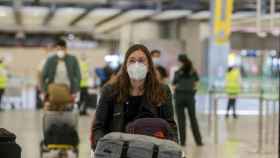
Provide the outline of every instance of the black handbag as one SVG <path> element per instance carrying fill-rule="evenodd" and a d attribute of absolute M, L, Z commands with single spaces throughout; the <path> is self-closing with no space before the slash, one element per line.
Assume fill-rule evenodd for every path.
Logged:
<path fill-rule="evenodd" d="M 0 157 L 7 158 L 20 158 L 21 156 L 21 147 L 15 142 L 16 138 L 16 135 L 3 128 L 0 128 Z"/>

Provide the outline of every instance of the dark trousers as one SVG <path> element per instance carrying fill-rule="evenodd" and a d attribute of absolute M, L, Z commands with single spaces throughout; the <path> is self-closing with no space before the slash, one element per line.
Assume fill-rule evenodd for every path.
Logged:
<path fill-rule="evenodd" d="M 88 91 L 88 87 L 82 87 L 80 93 L 80 100 L 78 104 L 79 108 L 81 113 L 86 113 L 88 105 L 87 106 L 87 101 L 89 96 Z"/>
<path fill-rule="evenodd" d="M 197 145 L 201 145 L 202 144 L 202 140 L 200 132 L 199 127 L 196 116 L 195 103 L 195 99 L 193 94 L 180 93 L 176 93 L 175 96 L 175 103 L 176 113 L 178 121 L 179 133 L 180 140 L 180 144 L 184 146 L 186 145 L 186 123 L 185 108 L 187 108 L 191 125 L 191 129 L 195 139 L 195 141 Z"/>
<path fill-rule="evenodd" d="M 36 89 L 36 109 L 38 110 L 43 108 L 43 102 L 40 96 L 41 92 L 39 88 L 37 86 Z"/>
<path fill-rule="evenodd" d="M 0 89 L 0 108 L 1 110 L 2 100 L 4 93 L 5 90 L 4 89 Z"/>
<path fill-rule="evenodd" d="M 233 115 L 236 115 L 236 98 L 229 98 L 227 108 L 227 115 L 232 107 L 233 110 Z"/>

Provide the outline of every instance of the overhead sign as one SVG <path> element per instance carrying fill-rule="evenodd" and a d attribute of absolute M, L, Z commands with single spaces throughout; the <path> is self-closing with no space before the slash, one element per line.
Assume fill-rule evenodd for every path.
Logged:
<path fill-rule="evenodd" d="M 222 44 L 228 42 L 230 37 L 231 31 L 232 18 L 233 6 L 233 1 L 235 0 L 215 0 L 214 10 L 214 14 L 211 15 L 215 16 L 213 18 L 214 20 L 213 25 L 215 42 L 219 44 Z"/>

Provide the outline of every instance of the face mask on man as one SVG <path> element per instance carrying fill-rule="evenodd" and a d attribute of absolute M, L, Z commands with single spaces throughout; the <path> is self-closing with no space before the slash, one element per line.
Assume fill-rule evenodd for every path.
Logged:
<path fill-rule="evenodd" d="M 57 51 L 57 56 L 60 58 L 64 58 L 65 56 L 65 52 L 61 50 Z"/>
<path fill-rule="evenodd" d="M 152 59 L 154 64 L 156 65 L 160 65 L 160 58 L 154 58 Z"/>
<path fill-rule="evenodd" d="M 110 62 L 109 65 L 111 69 L 116 70 L 118 68 L 119 64 L 118 62 Z"/>
<path fill-rule="evenodd" d="M 127 69 L 128 74 L 131 80 L 132 79 L 137 80 L 141 80 L 145 79 L 148 71 L 147 66 L 145 64 L 136 62 L 137 63 L 131 64 L 129 65 Z"/>

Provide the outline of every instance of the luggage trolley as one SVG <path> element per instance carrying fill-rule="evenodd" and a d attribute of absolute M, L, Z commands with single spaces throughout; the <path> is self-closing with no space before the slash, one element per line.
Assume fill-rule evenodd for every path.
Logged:
<path fill-rule="evenodd" d="M 74 157 L 78 157 L 79 152 L 78 145 L 73 145 L 66 143 L 63 142 L 48 144 L 46 138 L 46 133 L 51 126 L 54 125 L 59 125 L 66 124 L 77 132 L 78 124 L 78 113 L 71 111 L 46 111 L 43 116 L 43 131 L 44 137 L 40 144 L 40 156 L 41 158 L 50 157 L 46 155 L 48 155 L 55 154 L 60 157 L 66 157 L 70 153 L 74 155 Z"/>

